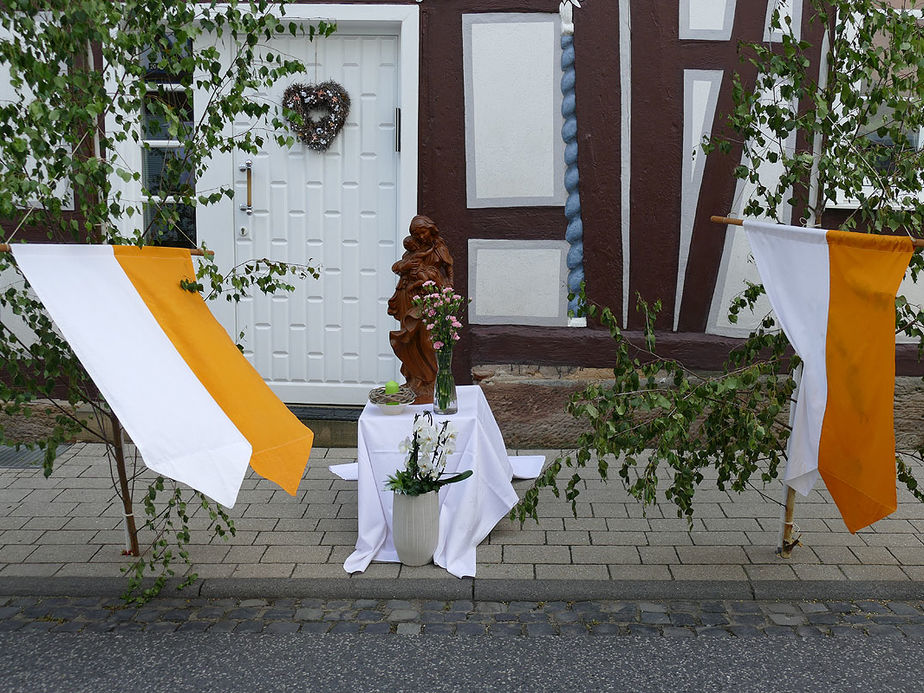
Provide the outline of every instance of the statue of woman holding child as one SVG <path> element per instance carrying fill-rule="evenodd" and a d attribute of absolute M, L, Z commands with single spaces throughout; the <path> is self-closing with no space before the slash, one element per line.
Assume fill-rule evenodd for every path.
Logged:
<path fill-rule="evenodd" d="M 414 297 L 424 292 L 423 283 L 433 281 L 436 285 L 435 290 L 451 287 L 453 280 L 453 261 L 447 245 L 440 236 L 438 228 L 429 217 L 418 215 L 411 220 L 409 234 L 403 241 L 405 252 L 400 260 L 392 266 L 392 270 L 399 278 L 395 291 L 388 303 L 388 313 L 400 322 L 400 329 L 390 332 L 390 343 L 395 353 L 402 362 L 401 372 L 407 383 L 417 395 L 416 404 L 432 403 L 437 369 L 436 356 L 426 326 L 413 302 Z"/>

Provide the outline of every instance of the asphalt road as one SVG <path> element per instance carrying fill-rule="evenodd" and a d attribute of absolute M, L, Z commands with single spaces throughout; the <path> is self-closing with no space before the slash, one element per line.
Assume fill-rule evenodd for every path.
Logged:
<path fill-rule="evenodd" d="M 259 691 L 678 691 L 920 691 L 923 685 L 920 670 L 921 640 L 865 637 L 798 640 L 771 637 L 746 640 L 710 639 L 676 640 L 656 636 L 497 638 L 430 636 L 318 635 L 314 634 L 260 635 L 207 633 L 49 634 L 23 632 L 0 635 L 0 687 L 6 691 L 212 691 L 253 693 Z"/>

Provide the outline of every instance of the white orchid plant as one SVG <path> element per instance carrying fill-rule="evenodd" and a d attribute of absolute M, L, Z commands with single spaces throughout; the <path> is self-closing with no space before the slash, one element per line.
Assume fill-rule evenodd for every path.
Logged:
<path fill-rule="evenodd" d="M 412 435 L 401 442 L 399 449 L 406 454 L 405 468 L 388 477 L 385 488 L 404 495 L 417 496 L 436 490 L 447 484 L 465 480 L 473 474 L 472 470 L 467 470 L 458 474 L 444 478 L 447 456 L 454 453 L 457 433 L 451 422 L 447 420 L 438 424 L 434 423 L 432 415 L 429 411 L 415 414 Z"/>

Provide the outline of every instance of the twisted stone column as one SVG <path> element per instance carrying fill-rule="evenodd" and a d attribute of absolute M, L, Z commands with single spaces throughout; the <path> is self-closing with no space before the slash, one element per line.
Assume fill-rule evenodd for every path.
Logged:
<path fill-rule="evenodd" d="M 573 42 L 572 2 L 575 6 L 580 7 L 580 3 L 573 0 L 565 0 L 561 3 L 562 31 L 561 41 L 562 55 L 561 64 L 562 68 L 561 89 L 563 96 L 561 110 L 564 121 L 562 136 L 566 146 L 564 155 L 566 167 L 564 182 L 568 195 L 565 207 L 565 215 L 568 223 L 565 237 L 570 246 L 567 258 L 567 266 L 569 271 L 567 283 L 569 291 L 576 293 L 584 279 L 583 254 L 583 229 L 579 185 L 576 103 L 575 90 L 575 56 Z M 575 298 L 569 302 L 569 311 L 576 314 L 579 307 L 579 300 Z"/>

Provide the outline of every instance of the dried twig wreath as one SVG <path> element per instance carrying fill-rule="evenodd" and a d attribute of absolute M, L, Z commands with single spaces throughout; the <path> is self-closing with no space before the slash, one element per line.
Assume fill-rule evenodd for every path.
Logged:
<path fill-rule="evenodd" d="M 336 82 L 328 81 L 316 85 L 293 83 L 284 92 L 282 101 L 283 107 L 288 110 L 285 114 L 291 128 L 302 142 L 315 151 L 326 151 L 345 124 L 350 108 L 350 99 L 345 89 Z M 312 112 L 326 111 L 327 115 L 317 119 L 312 116 Z M 298 115 L 293 119 L 293 113 Z"/>

